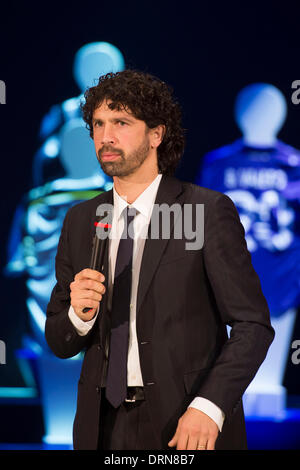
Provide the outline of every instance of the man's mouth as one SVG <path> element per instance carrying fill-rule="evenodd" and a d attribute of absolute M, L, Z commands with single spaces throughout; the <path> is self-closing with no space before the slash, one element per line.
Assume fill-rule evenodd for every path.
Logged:
<path fill-rule="evenodd" d="M 103 153 L 101 156 L 102 161 L 111 161 L 116 160 L 119 156 L 120 158 L 120 154 L 112 153 L 106 152 L 108 153 Z"/>

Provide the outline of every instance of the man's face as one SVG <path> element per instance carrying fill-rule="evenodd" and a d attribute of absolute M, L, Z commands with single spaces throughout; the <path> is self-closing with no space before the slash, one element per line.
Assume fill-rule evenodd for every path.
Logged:
<path fill-rule="evenodd" d="M 150 148 L 148 129 L 144 121 L 138 120 L 131 114 L 123 110 L 112 110 L 108 107 L 108 103 L 105 101 L 94 111 L 93 118 L 93 136 L 97 157 L 102 169 L 107 175 L 120 177 L 129 175 L 133 173 L 141 166 L 148 156 Z"/>

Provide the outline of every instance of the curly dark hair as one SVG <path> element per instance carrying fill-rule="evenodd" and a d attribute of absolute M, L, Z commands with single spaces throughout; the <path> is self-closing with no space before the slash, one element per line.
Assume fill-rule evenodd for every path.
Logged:
<path fill-rule="evenodd" d="M 173 91 L 171 87 L 157 78 L 147 73 L 131 70 L 126 70 L 116 73 L 109 73 L 99 78 L 98 85 L 88 88 L 84 95 L 86 101 L 81 103 L 81 107 L 83 118 L 87 125 L 91 137 L 93 138 L 93 129 L 92 120 L 95 109 L 101 105 L 103 101 L 107 100 L 111 101 L 109 108 L 118 110 L 125 109 L 132 113 L 134 117 L 145 122 L 149 129 L 154 128 L 161 124 L 165 125 L 166 129 L 163 139 L 157 150 L 158 154 L 158 167 L 160 173 L 173 175 L 184 151 L 184 131 L 181 125 L 181 110 L 179 105 L 172 96 Z"/>

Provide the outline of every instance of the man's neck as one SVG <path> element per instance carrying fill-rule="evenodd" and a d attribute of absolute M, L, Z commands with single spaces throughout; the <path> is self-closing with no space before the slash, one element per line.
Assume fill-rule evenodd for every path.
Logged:
<path fill-rule="evenodd" d="M 132 204 L 145 190 L 154 180 L 157 176 L 159 172 L 153 172 L 153 173 L 143 177 L 136 175 L 130 175 L 130 178 L 125 178 L 115 177 L 113 178 L 114 182 L 114 187 L 120 197 L 124 198 L 128 202 L 126 203 Z"/>

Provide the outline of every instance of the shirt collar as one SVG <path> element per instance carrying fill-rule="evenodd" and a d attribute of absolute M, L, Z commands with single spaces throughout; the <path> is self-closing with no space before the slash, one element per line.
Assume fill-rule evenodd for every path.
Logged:
<path fill-rule="evenodd" d="M 136 210 L 147 218 L 150 218 L 153 206 L 156 197 L 157 191 L 163 174 L 158 174 L 152 182 L 139 196 L 132 204 L 128 204 L 126 200 L 121 197 L 116 191 L 114 185 L 113 187 L 114 207 L 115 215 L 118 221 L 124 209 L 128 206 L 135 208 Z"/>

